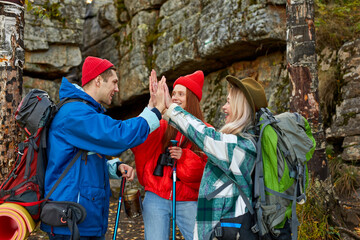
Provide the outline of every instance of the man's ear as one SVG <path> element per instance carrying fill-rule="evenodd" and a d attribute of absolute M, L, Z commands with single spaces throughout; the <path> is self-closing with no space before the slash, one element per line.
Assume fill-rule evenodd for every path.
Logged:
<path fill-rule="evenodd" d="M 100 75 L 98 76 L 94 79 L 95 83 L 96 88 L 97 87 L 100 87 L 101 81 L 101 76 Z"/>

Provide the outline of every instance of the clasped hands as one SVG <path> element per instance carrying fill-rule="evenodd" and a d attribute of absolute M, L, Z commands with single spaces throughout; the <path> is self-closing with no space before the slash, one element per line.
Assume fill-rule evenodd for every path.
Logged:
<path fill-rule="evenodd" d="M 156 72 L 153 68 L 149 77 L 149 88 L 150 96 L 149 105 L 147 105 L 151 108 L 154 107 L 156 108 L 162 113 L 170 106 L 171 102 L 171 96 L 170 96 L 168 87 L 166 83 L 166 79 L 163 75 L 160 81 L 157 80 Z"/>

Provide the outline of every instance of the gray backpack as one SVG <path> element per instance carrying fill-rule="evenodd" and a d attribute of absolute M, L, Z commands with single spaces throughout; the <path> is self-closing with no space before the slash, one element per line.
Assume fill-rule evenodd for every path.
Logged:
<path fill-rule="evenodd" d="M 308 174 L 307 163 L 311 158 L 314 152 L 316 143 L 312 135 L 310 126 L 306 119 L 297 113 L 286 112 L 274 116 L 268 108 L 263 108 L 257 112 L 257 118 L 256 130 L 258 138 L 257 143 L 257 159 L 255 164 L 254 185 L 254 200 L 257 223 L 260 237 L 267 239 L 281 235 L 279 229 L 283 228 L 287 219 L 291 219 L 291 226 L 292 240 L 297 239 L 297 228 L 299 224 L 296 213 L 296 203 L 304 203 L 306 199 L 305 192 L 308 180 Z"/>

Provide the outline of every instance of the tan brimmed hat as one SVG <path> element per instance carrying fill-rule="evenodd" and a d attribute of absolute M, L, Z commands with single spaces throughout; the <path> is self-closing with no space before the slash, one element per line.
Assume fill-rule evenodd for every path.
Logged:
<path fill-rule="evenodd" d="M 266 107 L 268 106 L 264 89 L 261 84 L 254 79 L 249 77 L 241 80 L 233 76 L 229 75 L 225 77 L 227 81 L 234 86 L 239 88 L 245 95 L 245 96 L 253 110 L 254 113 L 260 109 L 261 108 Z"/>

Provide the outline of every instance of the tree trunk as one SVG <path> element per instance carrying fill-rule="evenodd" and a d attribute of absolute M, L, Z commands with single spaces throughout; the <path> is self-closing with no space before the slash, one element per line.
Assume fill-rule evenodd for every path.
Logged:
<path fill-rule="evenodd" d="M 7 1 L 1 0 L 0 3 L 0 122 L 0 181 L 2 181 L 9 171 L 11 166 L 15 159 L 16 147 L 21 139 L 20 131 L 16 125 L 14 115 L 18 105 L 20 103 L 22 94 L 22 76 L 24 61 L 24 44 L 23 40 L 24 34 L 24 2 L 13 0 Z"/>
<path fill-rule="evenodd" d="M 321 179 L 325 179 L 328 175 L 326 158 L 324 151 L 324 134 L 318 94 L 318 88 L 317 65 L 315 47 L 314 7 L 314 0 L 287 0 L 287 5 L 286 9 L 287 17 L 287 67 L 292 85 L 292 90 L 290 104 L 290 110 L 294 112 L 298 112 L 307 118 L 312 128 L 313 133 L 317 143 L 316 151 L 312 159 L 309 163 L 309 170 L 316 176 L 320 176 Z"/>

